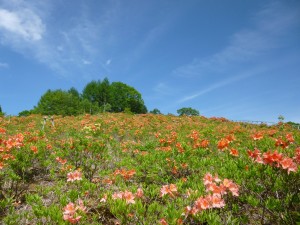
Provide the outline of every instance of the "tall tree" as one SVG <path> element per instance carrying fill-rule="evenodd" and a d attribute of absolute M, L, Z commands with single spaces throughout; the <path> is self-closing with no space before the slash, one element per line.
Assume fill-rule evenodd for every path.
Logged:
<path fill-rule="evenodd" d="M 131 112 L 136 113 L 146 113 L 147 109 L 141 96 L 141 95 L 136 89 L 121 82 L 113 82 L 110 87 L 110 102 L 112 109 L 113 112 L 122 112 L 126 109 L 124 108 L 129 108 Z"/>
<path fill-rule="evenodd" d="M 76 88 L 73 87 L 69 89 L 68 92 L 70 94 L 74 97 L 79 99 L 80 98 L 80 94 Z"/>
<path fill-rule="evenodd" d="M 60 90 L 53 90 L 55 91 L 48 90 L 40 99 L 36 108 L 35 109 L 36 112 L 45 115 L 78 115 L 80 112 L 80 100 L 76 97 L 75 97 L 70 93 L 63 91 L 59 89 Z"/>
<path fill-rule="evenodd" d="M 0 116 L 4 116 L 4 113 L 2 111 L 1 104 L 0 106 Z"/>
<path fill-rule="evenodd" d="M 186 115 L 189 116 L 197 116 L 199 115 L 199 111 L 190 107 L 184 107 L 182 108 L 177 110 L 177 112 L 179 115 L 180 116 Z"/>
<path fill-rule="evenodd" d="M 83 95 L 83 98 L 88 100 L 93 103 L 97 102 L 99 104 L 100 95 L 100 91 L 99 87 L 101 83 L 101 81 L 92 81 L 88 83 L 83 90 L 82 97 Z"/>
<path fill-rule="evenodd" d="M 156 108 L 154 108 L 154 109 L 149 112 L 149 113 L 154 114 L 162 114 L 160 110 Z"/>

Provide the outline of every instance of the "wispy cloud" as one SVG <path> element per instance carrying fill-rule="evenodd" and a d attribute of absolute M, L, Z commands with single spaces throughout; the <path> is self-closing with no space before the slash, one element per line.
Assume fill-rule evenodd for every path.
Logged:
<path fill-rule="evenodd" d="M 31 1 L 17 0 L 12 1 L 6 0 L 0 0 L 1 5 L 0 8 L 0 44 L 9 47 L 15 51 L 48 66 L 62 76 L 67 76 L 71 73 L 70 69 L 77 69 L 79 73 L 81 66 L 82 68 L 92 64 L 91 59 L 98 57 L 97 61 L 101 61 L 98 54 L 100 47 L 95 45 L 99 39 L 99 33 L 102 28 L 89 18 L 88 11 L 83 5 L 79 5 L 81 9 L 77 18 L 69 21 L 63 21 L 55 26 L 52 24 L 54 16 L 59 5 L 47 0 L 41 2 L 35 0 Z M 99 63 L 100 66 L 105 63 Z M 51 10 L 54 14 L 49 13 Z"/>
<path fill-rule="evenodd" d="M 215 90 L 223 87 L 234 83 L 245 79 L 256 75 L 266 70 L 261 68 L 253 71 L 250 71 L 240 75 L 232 76 L 227 79 L 222 80 L 213 84 L 206 88 L 195 93 L 185 97 L 178 100 L 177 103 L 183 103 L 196 98 L 213 91 Z"/>
<path fill-rule="evenodd" d="M 45 26 L 39 16 L 37 15 L 32 11 L 28 9 L 19 10 L 15 11 L 11 11 L 4 9 L 0 9 L 0 28 L 5 34 L 6 38 L 11 38 L 9 37 L 14 36 L 16 38 L 21 38 L 27 41 L 36 41 L 41 40 L 43 35 L 45 31 Z"/>
<path fill-rule="evenodd" d="M 295 9 L 289 8 L 278 2 L 273 2 L 273 3 L 264 7 L 263 9 L 253 16 L 253 26 L 239 31 L 232 35 L 231 39 L 227 47 L 216 53 L 203 59 L 196 58 L 189 64 L 177 68 L 172 72 L 178 76 L 187 77 L 204 76 L 201 74 L 206 74 L 224 71 L 226 69 L 235 67 L 235 64 L 247 63 L 255 61 L 260 57 L 271 52 L 271 50 L 281 47 L 289 43 L 284 42 L 280 42 L 280 38 L 290 32 L 292 28 L 299 25 L 300 21 L 300 15 L 299 10 Z"/>
<path fill-rule="evenodd" d="M 174 90 L 169 86 L 165 83 L 161 82 L 159 83 L 153 88 L 154 92 L 160 95 L 172 95 L 174 92 Z"/>
<path fill-rule="evenodd" d="M 86 59 L 82 60 L 83 64 L 88 65 L 92 64 L 92 62 L 88 60 L 84 60 Z"/>
<path fill-rule="evenodd" d="M 8 68 L 9 66 L 9 64 L 1 62 L 0 63 L 0 68 Z"/>

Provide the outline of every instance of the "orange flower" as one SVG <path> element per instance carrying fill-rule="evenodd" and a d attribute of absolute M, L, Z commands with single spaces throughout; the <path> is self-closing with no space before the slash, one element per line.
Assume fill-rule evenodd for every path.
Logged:
<path fill-rule="evenodd" d="M 120 170 L 118 168 L 114 173 L 114 175 L 120 175 L 126 180 L 128 180 L 133 177 L 134 174 L 136 174 L 136 171 L 134 170 L 130 170 L 126 171 L 125 169 Z"/>
<path fill-rule="evenodd" d="M 273 153 L 269 151 L 263 154 L 263 160 L 264 164 L 268 164 L 272 166 L 274 164 L 272 163 L 277 163 L 278 166 L 278 164 L 282 158 L 282 154 L 280 154 L 276 151 Z"/>
<path fill-rule="evenodd" d="M 80 171 L 76 170 L 73 172 L 71 172 L 67 174 L 67 182 L 71 181 L 72 182 L 78 180 L 82 180 L 82 173 Z"/>
<path fill-rule="evenodd" d="M 253 135 L 252 136 L 253 140 L 259 140 L 263 138 L 263 134 L 259 132 L 257 133 L 256 133 Z"/>
<path fill-rule="evenodd" d="M 288 147 L 289 143 L 284 141 L 280 138 L 274 140 L 277 142 L 275 142 L 275 146 L 278 147 L 279 146 L 283 148 L 283 149 Z"/>
<path fill-rule="evenodd" d="M 76 208 L 74 203 L 70 202 L 69 204 L 64 207 L 64 214 L 74 214 L 76 212 Z"/>
<path fill-rule="evenodd" d="M 256 149 L 252 151 L 251 150 L 247 150 L 248 156 L 254 160 L 257 159 L 258 155 L 259 157 L 261 153 L 260 152 L 258 149 Z"/>
<path fill-rule="evenodd" d="M 218 142 L 218 146 L 217 144 L 218 149 L 222 150 L 228 147 L 228 146 L 230 142 L 225 138 L 223 138 Z"/>
<path fill-rule="evenodd" d="M 201 196 L 202 197 L 199 197 L 196 201 L 195 200 L 194 207 L 196 207 L 198 211 L 199 211 L 211 208 L 211 206 L 210 202 L 208 198 L 205 198 Z"/>
<path fill-rule="evenodd" d="M 0 170 L 4 168 L 3 167 L 6 165 L 4 163 L 0 161 Z"/>
<path fill-rule="evenodd" d="M 125 200 L 127 204 L 135 204 L 135 200 L 134 199 L 135 197 L 133 193 L 126 190 L 125 192 L 115 192 L 112 196 L 113 199 L 123 199 Z"/>
<path fill-rule="evenodd" d="M 217 195 L 213 195 L 211 199 L 212 203 L 212 207 L 215 208 L 221 208 L 225 206 L 225 202 L 224 201 L 221 197 Z"/>
<path fill-rule="evenodd" d="M 212 191 L 213 193 L 213 194 L 217 195 L 221 195 L 220 196 L 224 194 L 226 190 L 224 186 L 222 185 L 219 186 L 214 183 L 212 183 L 206 186 L 206 191 Z"/>
<path fill-rule="evenodd" d="M 299 147 L 297 149 L 296 147 L 295 153 L 295 157 L 294 155 L 293 159 L 295 159 L 295 160 L 299 165 L 300 163 L 300 147 Z"/>
<path fill-rule="evenodd" d="M 134 204 L 135 202 L 134 197 L 135 199 L 135 197 L 132 192 L 126 191 L 123 193 L 123 198 L 125 199 L 127 204 Z"/>
<path fill-rule="evenodd" d="M 289 175 L 290 171 L 295 172 L 297 171 L 297 167 L 296 163 L 294 163 L 292 159 L 287 157 L 285 158 L 284 159 L 280 161 L 280 163 L 283 169 L 287 169 Z"/>
<path fill-rule="evenodd" d="M 174 194 L 178 193 L 177 192 L 177 188 L 175 184 L 171 184 L 169 185 L 163 185 L 161 189 L 160 190 L 160 196 L 163 197 L 163 196 L 168 194 L 172 197 L 174 197 Z"/>
<path fill-rule="evenodd" d="M 79 199 L 78 201 L 78 205 L 75 205 L 75 204 L 71 202 L 67 205 L 65 206 L 63 210 L 64 210 L 63 215 L 63 219 L 68 221 L 73 224 L 76 224 L 81 218 L 81 216 L 78 216 L 78 210 L 84 212 L 86 212 L 86 208 L 83 204 L 83 201 Z"/>
<path fill-rule="evenodd" d="M 39 153 L 38 152 L 38 150 L 37 146 L 32 146 L 30 147 L 31 149 L 34 153 L 35 154 Z"/>
<path fill-rule="evenodd" d="M 200 147 L 205 148 L 207 148 L 209 144 L 209 141 L 205 139 L 200 142 Z"/>
<path fill-rule="evenodd" d="M 235 135 L 228 135 L 226 138 L 230 144 L 232 142 L 235 140 L 236 140 L 234 136 Z"/>
<path fill-rule="evenodd" d="M 213 178 L 211 174 L 210 173 L 206 173 L 203 179 L 204 183 L 205 186 L 211 184 L 213 182 Z"/>
<path fill-rule="evenodd" d="M 6 134 L 6 130 L 4 128 L 0 128 L 0 134 Z"/>
<path fill-rule="evenodd" d="M 138 188 L 136 193 L 136 197 L 139 198 L 143 197 L 144 193 L 142 189 L 143 188 Z"/>
<path fill-rule="evenodd" d="M 239 196 L 238 190 L 239 192 L 239 186 L 236 184 L 231 180 L 225 178 L 223 182 L 223 185 L 230 191 L 231 191 L 233 196 Z"/>
<path fill-rule="evenodd" d="M 59 157 L 57 157 L 56 160 L 57 161 L 63 165 L 68 161 L 66 159 L 62 159 Z"/>
<path fill-rule="evenodd" d="M 294 143 L 294 138 L 292 134 L 286 134 L 286 138 L 290 143 Z"/>
<path fill-rule="evenodd" d="M 232 148 L 230 151 L 230 154 L 234 156 L 238 157 L 239 153 L 238 154 L 238 150 Z"/>
<path fill-rule="evenodd" d="M 159 223 L 162 225 L 168 225 L 167 220 L 166 222 L 165 218 L 163 218 L 159 220 Z"/>

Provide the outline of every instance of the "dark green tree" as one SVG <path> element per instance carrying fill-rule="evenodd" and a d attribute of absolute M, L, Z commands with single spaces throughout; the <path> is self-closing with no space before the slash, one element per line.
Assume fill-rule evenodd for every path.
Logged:
<path fill-rule="evenodd" d="M 177 112 L 179 115 L 180 116 L 186 115 L 187 116 L 199 116 L 199 111 L 190 107 L 184 107 L 182 108 L 177 110 Z"/>
<path fill-rule="evenodd" d="M 106 105 L 110 103 L 110 83 L 108 79 L 106 77 L 103 81 L 98 84 L 99 85 L 98 89 L 99 87 L 99 101 L 98 99 L 99 106 L 103 106 L 105 112 Z M 108 106 L 107 108 L 109 108 Z"/>
<path fill-rule="evenodd" d="M 154 108 L 154 109 L 149 112 L 149 113 L 154 114 L 162 114 L 160 110 L 156 108 Z"/>
<path fill-rule="evenodd" d="M 37 106 L 34 110 L 35 112 L 40 113 L 44 115 L 61 115 L 65 116 L 70 115 L 76 115 L 80 114 L 80 99 L 76 97 L 74 97 L 71 93 L 58 89 L 60 90 L 53 90 L 55 91 L 48 90 L 40 99 Z"/>
<path fill-rule="evenodd" d="M 130 109 L 131 112 L 136 113 L 147 113 L 147 109 L 141 96 L 141 95 L 136 89 L 121 82 L 113 82 L 110 86 L 110 104 L 113 112 L 123 112 L 126 108 Z"/>
<path fill-rule="evenodd" d="M 99 87 L 101 83 L 100 81 L 92 81 L 88 83 L 83 90 L 82 97 L 93 103 L 98 103 L 99 105 L 100 95 L 100 89 Z"/>
<path fill-rule="evenodd" d="M 74 97 L 79 99 L 80 98 L 80 94 L 76 88 L 73 87 L 69 89 L 68 92 L 70 94 Z"/>
<path fill-rule="evenodd" d="M 0 116 L 4 116 L 5 115 L 2 111 L 1 104 L 0 106 Z"/>
<path fill-rule="evenodd" d="M 28 116 L 34 113 L 33 112 L 32 110 L 24 110 L 20 112 L 19 112 L 18 116 Z"/>
<path fill-rule="evenodd" d="M 83 92 L 82 94 L 83 98 L 88 100 L 93 103 L 97 103 L 99 107 L 105 106 L 106 104 L 110 103 L 110 84 L 108 79 L 106 78 L 101 82 L 100 80 L 96 81 L 92 81 L 87 84 L 83 90 Z M 106 108 L 104 107 L 103 107 L 104 109 Z"/>

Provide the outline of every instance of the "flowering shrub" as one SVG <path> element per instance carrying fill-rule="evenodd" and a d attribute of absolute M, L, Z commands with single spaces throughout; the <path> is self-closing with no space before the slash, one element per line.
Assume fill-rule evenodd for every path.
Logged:
<path fill-rule="evenodd" d="M 48 123 L 42 128 L 43 117 L 38 115 L 24 117 L 0 118 L 0 203 L 1 223 L 6 224 L 45 224 L 297 224 L 300 220 L 299 192 L 300 180 L 299 166 L 300 162 L 300 132 L 283 123 L 272 126 L 263 126 L 230 122 L 224 118 L 182 117 L 147 114 L 143 115 L 119 114 L 105 113 L 97 116 L 86 115 L 74 117 L 55 117 L 55 127 Z"/>

